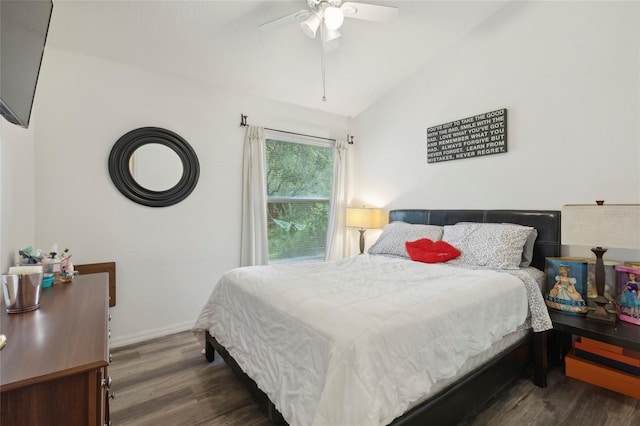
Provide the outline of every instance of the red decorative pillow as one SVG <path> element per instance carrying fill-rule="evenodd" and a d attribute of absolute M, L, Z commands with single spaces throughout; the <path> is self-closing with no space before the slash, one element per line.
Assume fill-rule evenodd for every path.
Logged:
<path fill-rule="evenodd" d="M 444 262 L 457 257 L 462 253 L 458 249 L 446 242 L 441 240 L 435 241 L 425 238 L 414 241 L 404 243 L 405 244 L 407 252 L 412 260 L 427 263 L 433 263 Z"/>

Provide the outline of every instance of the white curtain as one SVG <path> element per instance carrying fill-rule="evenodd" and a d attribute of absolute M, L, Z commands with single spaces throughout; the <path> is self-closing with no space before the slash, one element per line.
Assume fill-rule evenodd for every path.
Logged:
<path fill-rule="evenodd" d="M 257 126 L 247 126 L 244 144 L 243 169 L 242 229 L 241 250 L 241 266 L 268 265 L 267 217 L 265 159 L 265 145 L 264 128 Z"/>
<path fill-rule="evenodd" d="M 346 226 L 347 188 L 348 183 L 347 176 L 347 167 L 348 145 L 346 141 L 342 140 L 337 140 L 335 144 L 334 153 L 334 176 L 330 215 L 328 227 L 328 235 L 325 259 L 328 260 L 340 259 L 344 257 L 347 251 Z"/>

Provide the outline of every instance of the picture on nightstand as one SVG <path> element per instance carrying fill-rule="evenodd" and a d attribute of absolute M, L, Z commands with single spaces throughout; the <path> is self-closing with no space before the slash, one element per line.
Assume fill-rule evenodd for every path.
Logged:
<path fill-rule="evenodd" d="M 640 291 L 639 287 L 640 273 L 640 268 L 625 266 L 616 266 L 618 294 L 617 300 L 618 304 L 618 318 L 622 321 L 640 325 Z"/>
<path fill-rule="evenodd" d="M 544 297 L 546 305 L 550 308 L 563 313 L 578 315 L 582 315 L 588 313 L 587 300 L 587 294 L 588 288 L 587 275 L 588 265 L 587 261 L 581 261 L 570 258 L 554 257 L 546 259 L 545 273 L 546 289 Z"/>

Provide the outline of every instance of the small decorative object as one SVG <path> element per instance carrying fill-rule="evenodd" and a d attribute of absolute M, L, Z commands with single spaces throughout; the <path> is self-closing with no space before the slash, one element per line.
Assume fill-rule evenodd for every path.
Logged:
<path fill-rule="evenodd" d="M 40 263 L 41 259 L 43 258 L 44 254 L 40 249 L 35 250 L 30 246 L 18 252 L 19 255 L 17 259 L 16 264 L 25 265 L 32 264 L 36 264 Z"/>
<path fill-rule="evenodd" d="M 43 274 L 43 287 L 49 287 L 52 283 L 67 282 L 71 280 L 68 276 L 73 274 L 73 267 L 70 261 L 71 255 L 69 249 L 65 249 L 62 253 L 59 252 L 57 243 L 53 245 L 47 253 L 40 249 L 34 249 L 30 246 L 24 249 L 18 251 L 18 255 L 16 259 L 16 265 L 41 265 Z M 61 278 L 65 275 L 67 276 L 66 281 Z M 70 275 L 67 271 L 71 265 Z"/>
<path fill-rule="evenodd" d="M 75 274 L 74 267 L 71 261 L 69 260 L 66 267 L 62 272 L 60 276 L 60 281 L 64 283 L 70 282 L 73 278 Z"/>
<path fill-rule="evenodd" d="M 587 298 L 587 262 L 568 258 L 546 258 L 546 285 L 545 302 L 548 307 L 560 312 L 578 315 L 588 313 Z"/>
<path fill-rule="evenodd" d="M 46 273 L 48 274 L 43 274 L 42 288 L 46 288 L 51 287 L 54 281 L 54 274 L 50 273 Z"/>
<path fill-rule="evenodd" d="M 618 295 L 617 299 L 618 305 L 618 318 L 623 321 L 635 324 L 640 326 L 640 268 L 636 268 L 628 266 L 616 266 L 618 289 Z"/>

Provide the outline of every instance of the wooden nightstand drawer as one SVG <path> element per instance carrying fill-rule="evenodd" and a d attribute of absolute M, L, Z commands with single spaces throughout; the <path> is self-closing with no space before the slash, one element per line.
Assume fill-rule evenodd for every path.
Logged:
<path fill-rule="evenodd" d="M 635 376 L 582 359 L 578 358 L 570 351 L 565 357 L 565 372 L 566 376 L 570 377 L 608 389 L 640 400 L 640 377 Z"/>

